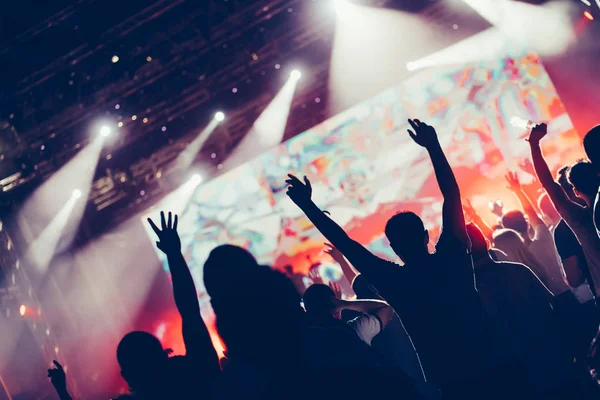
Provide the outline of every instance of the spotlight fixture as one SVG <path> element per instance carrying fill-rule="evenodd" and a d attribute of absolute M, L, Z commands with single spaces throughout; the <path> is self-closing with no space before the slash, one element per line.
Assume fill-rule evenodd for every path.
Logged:
<path fill-rule="evenodd" d="M 74 189 L 72 193 L 72 197 L 75 199 L 79 199 L 82 195 L 82 194 L 81 190 L 77 189 Z"/>
<path fill-rule="evenodd" d="M 190 179 L 191 182 L 195 184 L 198 184 L 202 182 L 202 176 L 199 174 L 193 174 Z"/>
<path fill-rule="evenodd" d="M 214 119 L 220 122 L 224 120 L 225 118 L 225 114 L 222 112 L 220 111 L 216 113 L 215 112 Z"/>
<path fill-rule="evenodd" d="M 110 127 L 106 126 L 102 126 L 99 131 L 101 136 L 104 137 L 106 137 L 110 135 L 112 130 L 111 129 Z"/>
<path fill-rule="evenodd" d="M 300 71 L 296 69 L 291 72 L 290 77 L 295 80 L 299 80 L 300 79 L 302 75 Z"/>

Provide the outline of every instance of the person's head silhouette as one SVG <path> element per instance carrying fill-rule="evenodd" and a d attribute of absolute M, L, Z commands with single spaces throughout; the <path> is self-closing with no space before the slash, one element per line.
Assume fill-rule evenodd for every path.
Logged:
<path fill-rule="evenodd" d="M 589 130 L 586 134 L 583 141 L 584 148 L 587 156 L 594 166 L 598 174 L 600 174 L 600 125 L 596 125 L 596 126 Z"/>
<path fill-rule="evenodd" d="M 210 296 L 213 303 L 225 298 L 230 298 L 241 296 L 248 295 L 247 291 L 251 289 L 257 274 L 267 268 L 259 265 L 253 255 L 246 250 L 240 247 L 226 244 L 216 247 L 211 251 L 207 260 L 204 265 L 204 282 L 207 292 Z"/>
<path fill-rule="evenodd" d="M 425 228 L 422 219 L 414 213 L 409 211 L 401 211 L 389 219 L 385 228 L 385 233 L 394 252 L 399 256 L 401 260 L 407 263 L 422 257 L 428 253 L 429 233 Z"/>
<path fill-rule="evenodd" d="M 513 230 L 519 233 L 524 237 L 527 237 L 529 228 L 529 223 L 523 212 L 518 210 L 514 210 L 505 213 L 502 217 L 502 224 L 504 228 Z"/>
<path fill-rule="evenodd" d="M 324 284 L 312 284 L 305 292 L 303 296 L 304 308 L 308 314 L 320 317 L 329 317 L 333 316 L 337 317 L 334 312 L 335 308 L 334 304 L 332 300 L 336 298 L 336 295 L 330 287 Z"/>
<path fill-rule="evenodd" d="M 585 160 L 581 160 L 571 166 L 568 172 L 568 182 L 572 185 L 575 195 L 584 201 L 589 207 L 593 204 L 597 193 L 600 181 L 600 177 L 596 173 L 596 167 L 590 162 Z"/>
<path fill-rule="evenodd" d="M 294 330 L 303 313 L 300 303 L 300 297 L 290 280 L 283 274 L 257 262 L 251 253 L 241 247 L 230 245 L 222 245 L 213 249 L 204 265 L 204 283 L 216 316 L 217 328 L 232 358 L 242 358 L 257 364 L 272 365 L 274 359 L 280 359 L 286 345 L 285 341 L 293 341 Z M 247 308 L 251 307 L 252 312 Z"/>
<path fill-rule="evenodd" d="M 121 369 L 121 374 L 128 384 L 132 391 L 136 392 L 149 393 L 162 386 L 167 370 L 168 354 L 163 348 L 158 338 L 149 333 L 140 331 L 134 331 L 125 335 L 120 342 L 117 348 L 117 359 Z"/>

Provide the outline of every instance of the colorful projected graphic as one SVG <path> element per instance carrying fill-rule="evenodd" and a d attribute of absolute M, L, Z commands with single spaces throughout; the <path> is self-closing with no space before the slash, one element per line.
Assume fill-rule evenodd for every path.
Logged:
<path fill-rule="evenodd" d="M 285 178 L 288 172 L 306 176 L 312 181 L 315 201 L 346 229 L 350 236 L 367 245 L 377 254 L 396 261 L 383 236 L 385 221 L 398 210 L 408 209 L 420 214 L 435 238 L 440 223 L 441 199 L 430 162 L 424 149 L 414 144 L 406 132 L 408 117 L 419 118 L 436 127 L 442 144 L 455 171 L 464 197 L 470 199 L 483 216 L 495 223 L 487 205 L 489 200 L 501 198 L 509 209 L 518 205 L 505 187 L 504 176 L 508 169 L 519 170 L 524 183 L 533 179 L 532 172 L 518 165 L 525 159 L 529 159 L 529 148 L 525 141 L 526 133 L 510 124 L 511 117 L 550 122 L 550 133 L 544 144 L 549 162 L 553 168 L 582 156 L 580 141 L 549 78 L 537 56 L 529 55 L 519 59 L 507 59 L 465 66 L 432 68 L 419 73 L 408 81 L 325 122 L 232 171 L 198 187 L 180 213 L 180 230 L 184 252 L 202 293 L 202 267 L 210 250 L 220 244 L 231 243 L 246 247 L 262 262 L 279 269 L 292 264 L 296 274 L 306 274 L 312 263 L 322 262 L 321 273 L 328 279 L 339 279 L 339 273 L 323 250 L 324 239 L 286 196 Z M 172 209 L 167 201 L 160 209 Z"/>

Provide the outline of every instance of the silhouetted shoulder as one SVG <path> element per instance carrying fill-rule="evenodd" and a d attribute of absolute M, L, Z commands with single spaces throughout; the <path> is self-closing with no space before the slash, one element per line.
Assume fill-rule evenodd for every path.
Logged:
<path fill-rule="evenodd" d="M 600 191 L 599 191 L 596 197 L 594 209 L 594 218 L 595 226 L 600 237 Z"/>
<path fill-rule="evenodd" d="M 521 263 L 512 262 L 508 261 L 502 261 L 498 262 L 495 263 L 499 264 L 498 267 L 501 267 L 507 269 L 516 274 L 520 274 L 524 276 L 526 276 L 525 275 L 534 277 L 536 276 L 531 269 L 527 266 Z"/>

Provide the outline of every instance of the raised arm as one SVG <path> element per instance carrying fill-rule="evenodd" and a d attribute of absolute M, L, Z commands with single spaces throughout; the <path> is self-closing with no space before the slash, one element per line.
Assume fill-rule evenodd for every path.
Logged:
<path fill-rule="evenodd" d="M 351 239 L 341 227 L 324 213 L 311 199 L 312 189 L 310 181 L 304 176 L 304 183 L 293 175 L 289 174 L 287 194 L 294 203 L 301 209 L 309 219 L 331 244 L 339 250 L 353 265 L 357 266 L 359 272 L 367 274 L 377 273 L 386 263 L 381 259 L 374 255 L 359 243 Z"/>
<path fill-rule="evenodd" d="M 491 241 L 493 236 L 493 231 L 491 227 L 484 221 L 468 199 L 464 199 L 463 204 L 464 212 L 468 219 L 470 219 L 472 223 L 478 227 L 486 238 Z"/>
<path fill-rule="evenodd" d="M 393 314 L 394 310 L 386 302 L 378 300 L 349 300 L 335 299 L 334 303 L 337 311 L 346 310 L 352 310 L 364 314 L 368 314 L 377 316 L 381 322 L 382 326 L 382 330 L 387 325 Z"/>
<path fill-rule="evenodd" d="M 456 178 L 439 142 L 437 134 L 434 128 L 416 119 L 408 121 L 415 132 L 408 130 L 409 134 L 415 142 L 427 150 L 431 159 L 437 181 L 444 200 L 442 212 L 442 233 L 449 233 L 463 243 L 469 243 L 466 231 L 460 191 Z"/>
<path fill-rule="evenodd" d="M 565 218 L 565 212 L 577 205 L 571 201 L 560 185 L 554 181 L 552 174 L 544 158 L 540 145 L 540 141 L 547 133 L 547 124 L 538 124 L 531 131 L 528 141 L 530 146 L 533 164 L 538 179 L 550 198 L 556 209 L 563 218 Z"/>
<path fill-rule="evenodd" d="M 62 365 L 58 361 L 54 360 L 53 362 L 56 368 L 48 369 L 48 376 L 58 395 L 60 400 L 72 400 L 72 398 L 68 392 L 67 388 L 66 379 L 66 374 Z"/>
<path fill-rule="evenodd" d="M 324 251 L 331 256 L 333 260 L 339 264 L 342 270 L 343 274 L 346 279 L 351 285 L 358 273 L 348 262 L 340 251 L 329 243 L 324 244 L 328 247 Z"/>
<path fill-rule="evenodd" d="M 522 188 L 517 174 L 513 172 L 508 172 L 505 177 L 507 182 L 507 188 L 513 192 L 518 199 L 524 211 L 528 218 L 530 223 L 533 227 L 535 229 L 540 226 L 545 226 L 545 224 L 536 211 L 532 203 L 527 195 Z"/>
<path fill-rule="evenodd" d="M 202 318 L 195 285 L 187 264 L 181 252 L 181 242 L 177 232 L 178 218 L 176 214 L 172 220 L 172 214 L 168 212 L 168 221 L 165 221 L 165 213 L 161 212 L 161 230 L 156 226 L 152 220 L 147 220 L 160 240 L 156 243 L 158 248 L 166 254 L 171 275 L 175 302 L 182 319 L 182 333 L 186 349 L 186 356 L 192 358 L 204 368 L 219 370 L 218 356 L 215 351 L 207 328 Z"/>

